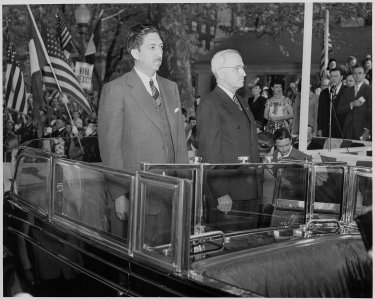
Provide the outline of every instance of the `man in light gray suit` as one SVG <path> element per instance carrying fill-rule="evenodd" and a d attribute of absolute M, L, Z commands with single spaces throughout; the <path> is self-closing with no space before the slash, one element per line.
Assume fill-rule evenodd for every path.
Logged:
<path fill-rule="evenodd" d="M 148 24 L 140 24 L 130 28 L 127 38 L 127 48 L 135 61 L 134 67 L 131 71 L 116 79 L 104 85 L 100 98 L 98 118 L 98 134 L 100 151 L 103 165 L 108 167 L 133 171 L 139 170 L 139 162 L 164 163 L 188 163 L 188 159 L 185 134 L 179 93 L 176 83 L 161 77 L 156 74 L 162 62 L 163 43 L 156 27 Z M 121 221 L 126 218 L 129 202 L 122 189 L 111 189 L 112 196 L 115 200 L 115 207 L 116 215 Z M 154 209 L 160 211 L 160 207 Z"/>

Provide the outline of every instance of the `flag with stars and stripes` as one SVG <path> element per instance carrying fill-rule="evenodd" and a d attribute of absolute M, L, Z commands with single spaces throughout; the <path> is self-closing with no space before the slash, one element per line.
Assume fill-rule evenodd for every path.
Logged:
<path fill-rule="evenodd" d="M 328 63 L 328 57 L 330 52 L 332 52 L 332 42 L 330 37 L 329 28 L 329 12 L 330 11 L 326 10 L 326 18 L 324 36 L 323 44 L 323 48 L 321 53 L 320 70 L 320 77 L 322 80 L 325 76 L 326 78 Z"/>
<path fill-rule="evenodd" d="M 62 92 L 66 94 L 82 108 L 91 114 L 92 110 L 91 106 L 84 93 L 68 61 L 63 52 L 59 43 L 50 29 L 45 27 L 42 21 L 41 24 L 41 31 L 39 36 L 35 22 L 31 22 L 34 28 L 33 33 L 33 38 L 35 42 L 36 52 L 43 55 L 45 60 L 48 63 L 40 64 L 40 66 L 43 71 L 43 78 L 46 88 L 56 89 L 56 88 L 60 87 Z"/>
<path fill-rule="evenodd" d="M 17 111 L 21 113 L 26 114 L 28 109 L 26 88 L 24 82 L 23 73 L 22 73 L 18 59 L 16 58 L 16 54 L 15 45 L 11 42 L 8 46 L 6 54 L 6 62 L 7 66 L 5 76 L 5 103 L 7 108 Z"/>
<path fill-rule="evenodd" d="M 57 24 L 56 29 L 56 34 L 57 38 L 60 42 L 61 47 L 63 50 L 68 52 L 71 53 L 73 48 L 72 45 L 72 36 L 61 17 L 58 15 L 56 15 Z"/>

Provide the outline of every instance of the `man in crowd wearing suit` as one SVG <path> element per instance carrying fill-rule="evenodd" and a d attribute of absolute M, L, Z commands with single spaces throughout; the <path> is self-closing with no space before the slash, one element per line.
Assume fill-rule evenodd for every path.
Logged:
<path fill-rule="evenodd" d="M 239 52 L 229 49 L 220 51 L 213 56 L 211 63 L 211 69 L 216 79 L 217 85 L 209 95 L 203 97 L 197 111 L 198 150 L 203 162 L 214 163 L 238 163 L 238 156 L 248 156 L 250 162 L 259 162 L 259 156 L 256 126 L 256 122 L 249 108 L 247 101 L 236 95 L 236 91 L 244 86 L 245 67 Z M 232 223 L 229 230 L 247 229 L 257 225 L 260 191 L 260 181 L 255 171 L 235 170 L 231 172 L 221 170 L 217 172 L 213 171 L 206 177 L 211 195 L 207 203 L 209 223 L 227 224 Z M 249 221 L 242 229 L 240 223 L 231 222 L 239 211 Z"/>
<path fill-rule="evenodd" d="M 318 116 L 317 125 L 318 123 L 317 134 L 318 136 L 329 137 L 330 119 L 330 104 L 332 100 L 331 126 L 331 138 L 343 138 L 342 129 L 343 131 L 343 117 L 337 113 L 338 104 L 343 95 L 346 88 L 342 83 L 343 77 L 342 71 L 338 68 L 330 69 L 330 77 L 331 83 L 329 88 L 322 90 L 319 97 Z"/>
<path fill-rule="evenodd" d="M 354 67 L 353 75 L 355 82 L 355 86 L 346 89 L 341 100 L 340 101 L 337 108 L 338 114 L 344 118 L 343 133 L 345 139 L 363 140 L 367 140 L 371 138 L 370 134 L 372 126 L 371 124 L 372 120 L 372 91 L 371 87 L 363 82 L 365 75 L 363 66 L 358 65 Z"/>
<path fill-rule="evenodd" d="M 103 164 L 108 167 L 117 168 L 133 171 L 139 170 L 139 162 L 162 163 L 188 163 L 188 159 L 185 134 L 179 93 L 176 83 L 159 76 L 157 72 L 162 62 L 163 48 L 163 43 L 156 27 L 148 24 L 140 24 L 130 28 L 127 38 L 127 49 L 135 61 L 134 67 L 131 71 L 103 86 L 100 100 L 98 118 L 98 133 L 100 152 Z M 124 220 L 128 211 L 129 201 L 125 195 L 126 191 L 120 189 L 112 188 L 111 193 L 115 201 L 115 210 L 117 218 Z M 149 217 L 146 230 L 153 229 L 157 236 L 164 228 L 161 220 L 167 219 L 159 216 L 164 208 L 159 204 L 155 203 L 155 207 L 148 207 L 148 213 L 159 218 L 160 223 L 154 218 Z M 154 235 L 149 239 L 157 239 Z M 156 225 L 151 225 L 155 221 Z"/>

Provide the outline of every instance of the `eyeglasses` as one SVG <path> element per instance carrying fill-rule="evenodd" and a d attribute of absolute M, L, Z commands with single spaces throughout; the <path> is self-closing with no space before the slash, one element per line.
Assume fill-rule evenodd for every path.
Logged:
<path fill-rule="evenodd" d="M 237 70 L 237 72 L 240 72 L 241 68 L 246 74 L 246 70 L 249 69 L 245 66 L 235 66 L 233 67 L 222 67 L 219 69 L 226 68 L 233 68 Z"/>

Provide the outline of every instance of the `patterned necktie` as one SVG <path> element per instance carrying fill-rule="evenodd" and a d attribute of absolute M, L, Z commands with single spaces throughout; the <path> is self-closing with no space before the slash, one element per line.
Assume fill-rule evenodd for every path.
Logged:
<path fill-rule="evenodd" d="M 331 93 L 331 98 L 333 102 L 335 100 L 337 95 L 336 93 L 337 89 L 336 86 L 332 86 L 330 91 Z"/>
<path fill-rule="evenodd" d="M 158 90 L 154 84 L 153 80 L 151 78 L 149 82 L 151 89 L 152 93 L 152 97 L 154 98 L 157 105 L 160 106 L 161 102 L 160 94 Z"/>
<path fill-rule="evenodd" d="M 240 111 L 242 111 L 242 108 L 236 95 L 234 95 L 232 99 L 235 104 L 236 104 Z"/>

